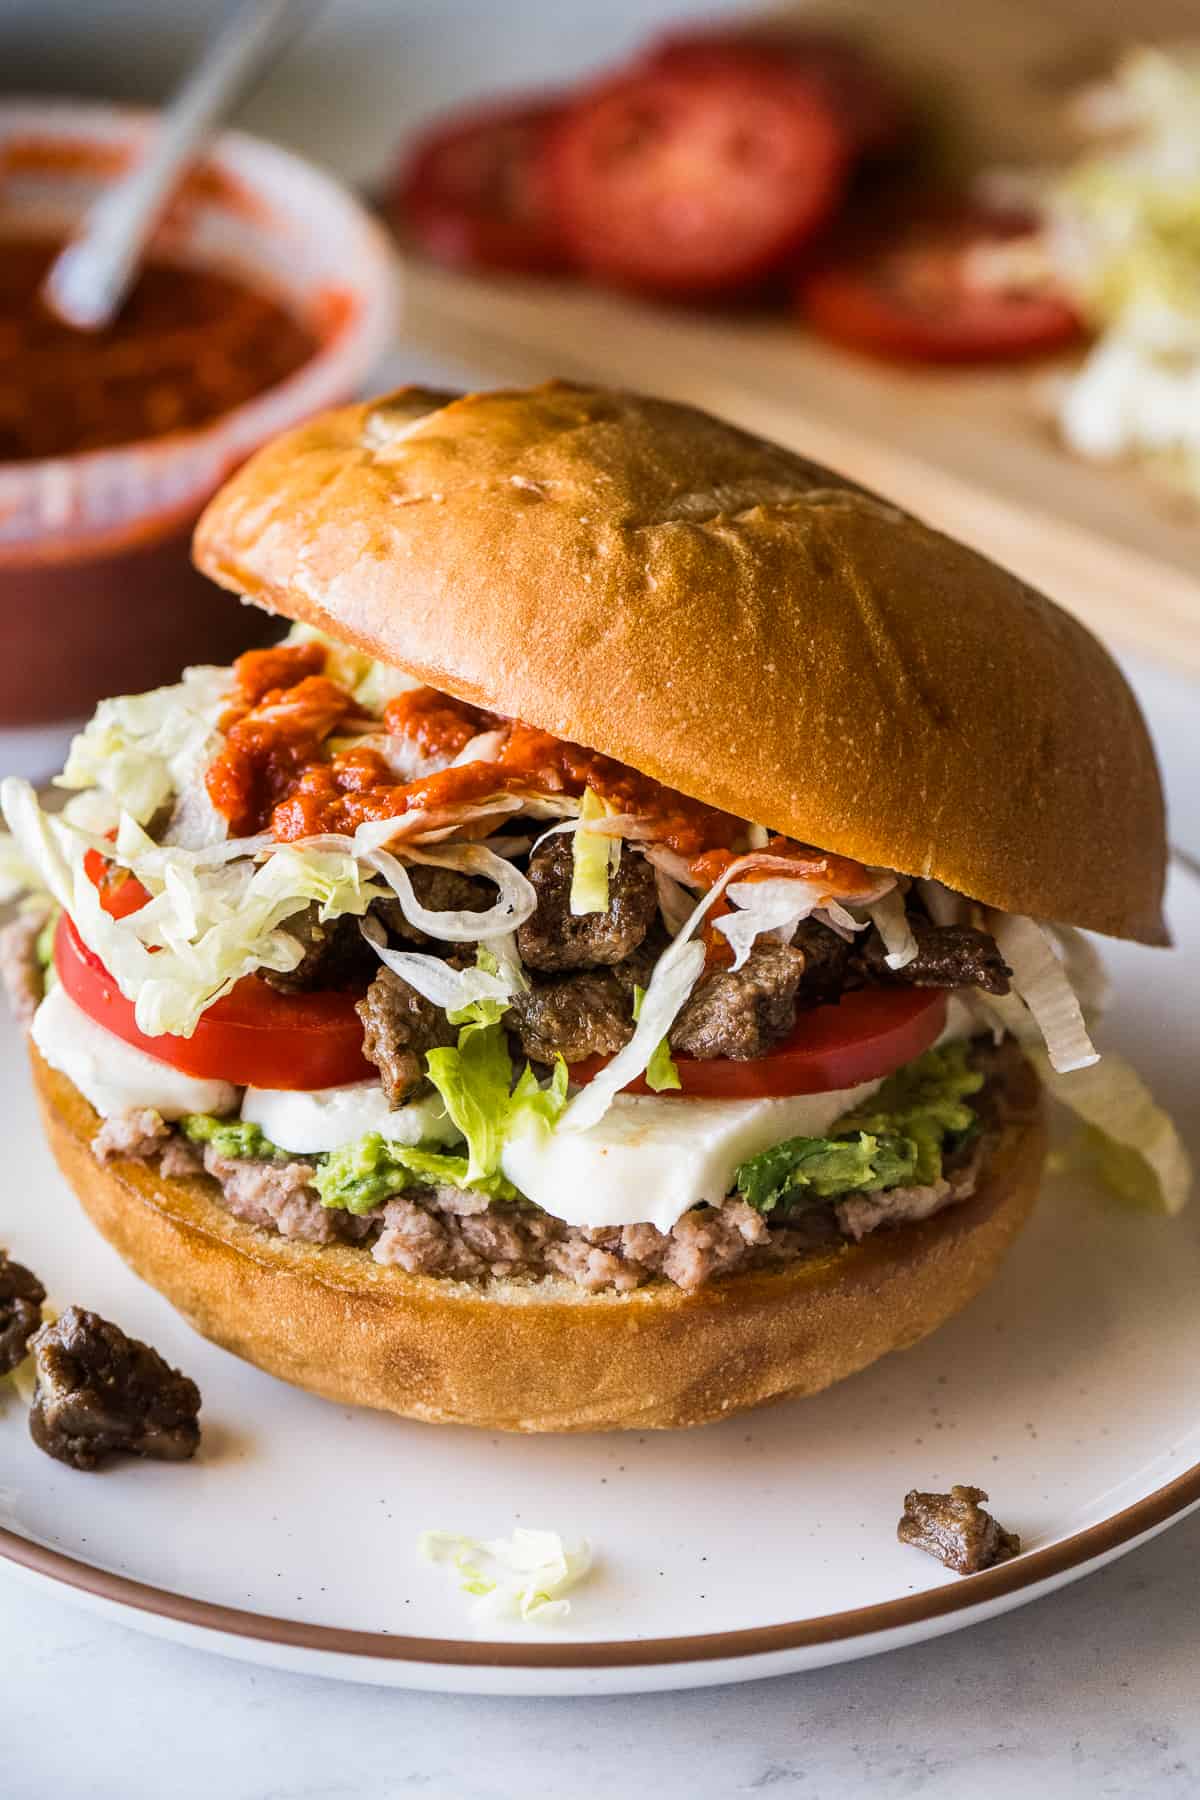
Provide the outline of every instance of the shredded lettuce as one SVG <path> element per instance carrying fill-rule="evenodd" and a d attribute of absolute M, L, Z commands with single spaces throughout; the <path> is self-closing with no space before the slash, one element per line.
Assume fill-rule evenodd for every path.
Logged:
<path fill-rule="evenodd" d="M 450 1566 L 457 1577 L 459 1590 L 473 1599 L 477 1616 L 514 1619 L 524 1623 L 544 1625 L 560 1621 L 570 1613 L 570 1602 L 562 1597 L 582 1581 L 593 1566 L 592 1550 L 586 1539 L 570 1543 L 554 1531 L 515 1528 L 510 1539 L 483 1540 L 445 1531 L 425 1531 L 418 1537 L 418 1551 L 426 1561 Z"/>
<path fill-rule="evenodd" d="M 1100 1059 L 1089 1037 L 1083 1013 L 1066 971 L 1045 930 L 1032 919 L 989 910 L 986 921 L 1004 958 L 1012 970 L 1016 997 L 981 995 L 981 1001 L 1026 1047 L 1043 1038 L 1051 1067 L 1060 1074 L 1088 1067 Z"/>
<path fill-rule="evenodd" d="M 1089 1159 L 1111 1190 L 1129 1204 L 1145 1210 L 1177 1214 L 1186 1203 L 1192 1180 L 1191 1160 L 1168 1114 L 1154 1100 L 1147 1086 L 1129 1064 L 1109 1050 L 1098 1064 L 1064 1075 L 1055 1071 L 1043 1049 L 1027 1050 L 1048 1092 L 1084 1122 Z"/>
<path fill-rule="evenodd" d="M 362 931 L 384 964 L 425 998 L 451 1015 L 451 1023 L 467 1022 L 465 1018 L 482 1016 L 470 1011 L 484 1002 L 491 1009 L 488 1022 L 493 1022 L 504 1012 L 519 984 L 523 984 L 518 962 L 502 963 L 496 955 L 481 945 L 476 952 L 476 966 L 460 971 L 442 957 L 390 948 L 383 926 L 373 917 L 364 921 Z"/>
<path fill-rule="evenodd" d="M 593 821 L 605 818 L 611 810 L 603 799 L 588 787 L 582 797 L 578 824 L 572 834 L 573 875 L 569 900 L 570 914 L 581 915 L 606 912 L 609 904 L 609 878 L 619 865 L 621 853 L 621 838 L 615 835 L 607 835 L 581 828 Z"/>
<path fill-rule="evenodd" d="M 645 1071 L 645 1081 L 652 1091 L 680 1090 L 682 1086 L 678 1068 L 671 1054 L 668 1038 L 664 1037 L 651 1055 Z M 634 984 L 633 1016 L 636 1023 L 640 1015 L 646 991 L 641 986 Z"/>
<path fill-rule="evenodd" d="M 257 1124 L 237 1118 L 223 1118 L 208 1114 L 188 1114 L 179 1119 L 180 1127 L 189 1140 L 200 1145 L 212 1144 L 218 1155 L 228 1159 L 264 1159 L 277 1158 L 283 1154 L 266 1136 Z"/>
<path fill-rule="evenodd" d="M 370 841 L 375 824 L 362 827 L 353 841 L 354 852 L 370 864 L 390 886 L 406 919 L 418 929 L 442 941 L 473 943 L 512 935 L 535 911 L 538 896 L 528 878 L 503 858 L 481 844 L 452 844 L 433 849 L 407 850 L 412 860 L 432 866 L 449 868 L 482 877 L 496 885 L 498 893 L 496 904 L 485 912 L 426 909 L 417 899 L 409 873 L 395 855 Z M 383 829 L 394 828 L 394 821 L 384 820 Z"/>
<path fill-rule="evenodd" d="M 284 640 L 288 644 L 319 643 L 326 652 L 325 674 L 351 693 L 367 715 L 379 715 L 389 699 L 419 684 L 414 678 L 307 624 L 295 623 Z"/>
<path fill-rule="evenodd" d="M 15 837 L 7 833 L 0 833 L 0 906 L 23 897 L 32 899 L 45 894 L 45 885 L 38 867 L 25 853 Z"/>
<path fill-rule="evenodd" d="M 918 945 L 908 919 L 904 895 L 898 887 L 894 887 L 865 908 L 880 935 L 885 947 L 885 959 L 888 969 L 901 970 L 918 955 Z"/>
<path fill-rule="evenodd" d="M 501 1150 L 509 1135 L 532 1124 L 553 1128 L 566 1106 L 568 1074 L 565 1062 L 559 1056 L 551 1082 L 543 1087 L 528 1064 L 514 1087 L 506 1033 L 496 1010 L 500 1003 L 484 999 L 451 1015 L 451 1022 L 460 1025 L 457 1047 L 433 1049 L 426 1054 L 427 1071 L 450 1116 L 467 1142 L 466 1183 L 476 1186 L 499 1175 Z"/>
<path fill-rule="evenodd" d="M 156 844 L 129 813 L 123 814 L 115 843 L 97 837 L 62 816 L 46 814 L 29 784 L 9 777 L 0 787 L 0 804 L 15 838 L 57 903 L 70 913 L 87 944 L 95 951 L 134 1007 L 138 1028 L 146 1034 L 190 1036 L 205 1008 L 257 968 L 289 971 L 301 960 L 303 946 L 285 929 L 288 920 L 315 901 L 323 919 L 349 914 L 363 916 L 374 899 L 388 894 L 351 855 L 286 844 L 265 852 L 264 840 L 242 840 L 195 850 Z M 118 921 L 107 913 L 84 864 L 88 850 L 97 849 L 131 871 L 152 896 L 146 907 Z"/>
<path fill-rule="evenodd" d="M 512 1067 L 504 1028 L 499 1021 L 476 1017 L 462 1023 L 456 1047 L 437 1048 L 426 1053 L 428 1075 L 442 1099 L 450 1118 L 462 1133 L 468 1147 L 468 1179 L 478 1181 L 497 1172 L 509 1117 Z"/>
<path fill-rule="evenodd" d="M 54 942 L 61 911 L 57 906 L 51 903 L 34 945 L 34 955 L 44 977 L 54 973 L 53 962 Z"/>
<path fill-rule="evenodd" d="M 143 693 L 104 699 L 82 733 L 73 740 L 65 768 L 54 785 L 74 790 L 97 788 L 143 826 L 180 791 L 196 782 L 219 748 L 218 721 L 227 704 L 233 678 L 230 668 L 202 666 L 186 669 L 180 682 Z"/>
<path fill-rule="evenodd" d="M 1050 183 L 1045 199 L 1049 220 L 1046 242 L 1051 264 L 1098 335 L 1077 373 L 1057 387 L 1054 397 L 1063 437 L 1081 456 L 1104 459 L 1132 455 L 1194 496 L 1200 495 L 1200 51 L 1145 47 L 1122 59 L 1110 83 L 1086 96 L 1079 115 L 1098 141 L 1077 163 Z"/>

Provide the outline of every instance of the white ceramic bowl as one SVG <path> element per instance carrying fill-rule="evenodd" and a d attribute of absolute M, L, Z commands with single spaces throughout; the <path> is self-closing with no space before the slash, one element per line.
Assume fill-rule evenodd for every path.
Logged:
<path fill-rule="evenodd" d="M 191 570 L 186 553 L 192 527 L 202 506 L 233 469 L 265 441 L 320 409 L 349 399 L 361 388 L 392 335 L 397 300 L 394 254 L 383 231 L 352 195 L 329 176 L 288 152 L 233 131 L 221 134 L 187 179 L 159 229 L 154 248 L 175 260 L 221 269 L 279 298 L 313 327 L 320 348 L 295 374 L 197 430 L 85 454 L 0 465 L 0 757 L 9 768 L 23 761 L 24 731 L 34 761 L 45 761 L 55 725 L 87 712 L 102 693 L 152 685 L 191 660 L 221 660 L 254 635 L 254 621 Z M 21 99 L 0 102 L 0 236 L 67 234 L 91 202 L 136 156 L 156 126 L 156 114 L 111 106 Z"/>

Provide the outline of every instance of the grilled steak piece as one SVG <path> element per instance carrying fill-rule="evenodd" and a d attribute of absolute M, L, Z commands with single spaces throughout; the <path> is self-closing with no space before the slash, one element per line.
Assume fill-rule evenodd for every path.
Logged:
<path fill-rule="evenodd" d="M 657 893 L 653 869 L 643 856 L 623 848 L 619 866 L 609 877 L 609 904 L 606 912 L 572 916 L 569 903 L 573 874 L 573 856 L 569 837 L 560 834 L 547 840 L 530 859 L 527 873 L 538 895 L 537 911 L 518 930 L 518 944 L 524 962 L 542 971 L 561 971 L 592 965 L 611 965 L 622 961 L 641 945 L 657 913 Z"/>
<path fill-rule="evenodd" d="M 905 1509 L 897 1528 L 898 1540 L 922 1550 L 962 1575 L 985 1570 L 1020 1553 L 1021 1545 L 1019 1535 L 1006 1531 L 980 1504 L 989 1498 L 986 1492 L 974 1486 L 954 1485 L 948 1493 L 909 1492 L 905 1498 Z"/>
<path fill-rule="evenodd" d="M 368 979 L 378 962 L 376 954 L 362 936 L 360 918 L 348 914 L 325 922 L 320 921 L 318 904 L 313 901 L 306 910 L 286 920 L 283 928 L 302 943 L 304 954 L 294 969 L 285 972 L 261 970 L 262 978 L 279 992 L 294 993 L 351 986 Z"/>
<path fill-rule="evenodd" d="M 529 991 L 516 996 L 505 1020 L 516 1032 L 525 1055 L 537 1062 L 552 1063 L 560 1053 L 569 1064 L 591 1056 L 614 1054 L 633 1034 L 632 983 L 624 981 L 615 969 L 597 969 L 535 979 Z"/>
<path fill-rule="evenodd" d="M 495 889 L 485 880 L 454 870 L 422 864 L 410 864 L 407 869 L 417 901 L 428 910 L 436 912 L 447 911 L 484 912 L 495 903 Z M 410 944 L 442 951 L 461 948 L 420 930 L 406 918 L 396 899 L 375 902 L 372 912 L 382 920 L 389 934 Z"/>
<path fill-rule="evenodd" d="M 856 961 L 868 978 L 924 987 L 948 988 L 978 987 L 997 996 L 1009 993 L 1011 973 L 993 938 L 987 933 L 967 925 L 937 926 L 912 913 L 908 919 L 918 945 L 918 955 L 902 969 L 892 970 L 886 966 L 886 948 L 874 929 L 856 953 Z"/>
<path fill-rule="evenodd" d="M 365 1056 L 379 1068 L 384 1090 L 393 1105 L 401 1104 L 419 1092 L 425 1080 L 424 1053 L 433 1048 L 455 1045 L 458 1035 L 457 1028 L 449 1024 L 445 1012 L 417 992 L 410 985 L 386 967 L 380 970 L 355 1008 L 365 1027 L 363 1047 Z"/>
<path fill-rule="evenodd" d="M 32 1438 L 47 1454 L 79 1470 L 94 1470 L 109 1453 L 121 1452 L 163 1460 L 185 1460 L 193 1455 L 199 1443 L 200 1393 L 194 1382 L 170 1367 L 155 1350 L 94 1313 L 71 1306 L 55 1324 L 44 1325 L 32 1341 L 37 1383 L 29 1421 Z"/>
<path fill-rule="evenodd" d="M 46 1297 L 44 1286 L 31 1271 L 19 1263 L 9 1260 L 7 1252 L 0 1250 L 0 1376 L 8 1374 L 25 1359 L 30 1339 L 41 1324 L 41 1306 Z"/>
<path fill-rule="evenodd" d="M 823 1004 L 838 999 L 846 985 L 850 973 L 853 946 L 822 922 L 809 918 L 798 924 L 791 940 L 794 947 L 804 952 L 805 966 L 797 996 L 797 1003 L 802 1006 Z"/>
<path fill-rule="evenodd" d="M 769 938 L 757 939 L 742 969 L 715 969 L 703 974 L 670 1030 L 671 1049 L 698 1058 L 728 1058 L 746 1060 L 760 1056 L 790 1032 L 795 1022 L 796 998 L 805 970 L 804 952 Z"/>

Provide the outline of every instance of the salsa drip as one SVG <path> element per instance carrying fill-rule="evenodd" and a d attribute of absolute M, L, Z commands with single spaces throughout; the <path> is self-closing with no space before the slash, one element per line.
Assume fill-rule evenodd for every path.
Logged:
<path fill-rule="evenodd" d="M 319 344 L 311 331 L 275 299 L 222 273 L 150 259 L 114 321 L 101 332 L 79 332 L 61 323 L 42 303 L 38 293 L 61 242 L 41 236 L 6 238 L 0 248 L 0 462 L 32 460 L 101 449 L 200 428 L 292 375 L 315 355 Z"/>
<path fill-rule="evenodd" d="M 744 821 L 680 794 L 608 757 L 423 686 L 390 700 L 383 714 L 383 736 L 402 740 L 431 758 L 453 758 L 482 732 L 502 733 L 495 759 L 444 768 L 405 783 L 397 782 L 384 750 L 368 741 L 325 755 L 326 740 L 358 717 L 354 696 L 320 673 L 326 652 L 315 642 L 247 653 L 235 663 L 236 693 L 222 723 L 227 741 L 207 773 L 208 794 L 236 836 L 268 830 L 277 840 L 291 842 L 322 833 L 352 834 L 359 825 L 416 812 L 459 808 L 510 793 L 579 796 L 589 787 L 615 810 L 646 820 L 656 839 L 687 858 L 740 845 L 746 836 Z"/>

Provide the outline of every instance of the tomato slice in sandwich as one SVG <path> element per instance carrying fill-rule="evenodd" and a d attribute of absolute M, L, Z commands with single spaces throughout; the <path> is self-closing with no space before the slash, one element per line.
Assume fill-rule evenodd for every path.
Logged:
<path fill-rule="evenodd" d="M 743 1099 L 792 1096 L 846 1089 L 887 1075 L 929 1049 L 945 1027 L 947 1003 L 945 990 L 896 987 L 865 988 L 848 992 L 835 1004 L 823 1005 L 801 1013 L 791 1034 L 765 1056 L 747 1061 L 674 1057 L 682 1088 L 663 1090 L 662 1096 Z M 570 1065 L 571 1081 L 582 1084 L 592 1079 L 610 1059 L 597 1057 Z M 641 1078 L 624 1090 L 638 1095 L 653 1092 Z"/>
<path fill-rule="evenodd" d="M 355 994 L 337 990 L 282 994 L 254 975 L 243 978 L 227 996 L 215 1002 L 202 1015 L 192 1037 L 146 1036 L 136 1025 L 134 1004 L 122 994 L 100 958 L 84 944 L 73 922 L 64 913 L 57 926 L 54 949 L 55 968 L 66 992 L 86 1015 L 122 1041 L 187 1074 L 242 1085 L 294 1090 L 310 1090 L 357 1081 L 378 1074 L 362 1052 L 363 1028 L 355 1009 Z"/>

